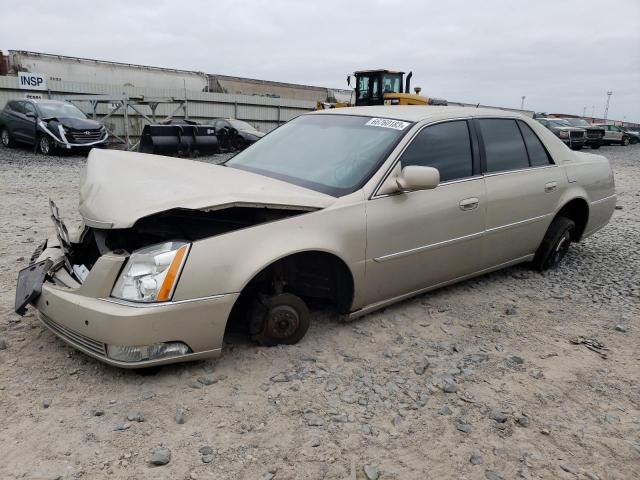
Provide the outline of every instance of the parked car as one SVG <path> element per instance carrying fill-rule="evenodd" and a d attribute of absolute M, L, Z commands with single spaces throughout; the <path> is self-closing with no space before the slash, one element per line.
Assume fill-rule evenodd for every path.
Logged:
<path fill-rule="evenodd" d="M 593 125 L 581 118 L 564 118 L 563 120 L 569 125 L 583 129 L 586 133 L 586 145 L 590 146 L 593 149 L 598 149 L 602 145 L 605 132 L 605 130 L 599 126 Z"/>
<path fill-rule="evenodd" d="M 579 150 L 583 148 L 587 140 L 586 132 L 583 128 L 573 127 L 567 123 L 564 119 L 552 118 L 535 118 L 539 123 L 546 127 L 558 137 L 564 143 L 571 148 L 575 150 Z"/>
<path fill-rule="evenodd" d="M 246 122 L 232 118 L 219 118 L 213 121 L 221 148 L 236 150 L 241 150 L 254 143 L 266 134 L 259 131 Z"/>
<path fill-rule="evenodd" d="M 631 136 L 625 132 L 623 128 L 612 124 L 599 124 L 598 126 L 603 128 L 605 131 L 605 135 L 603 140 L 605 145 L 617 144 L 625 146 L 629 145 Z"/>
<path fill-rule="evenodd" d="M 622 127 L 623 130 L 629 137 L 630 144 L 637 144 L 640 140 L 640 131 L 627 127 Z"/>
<path fill-rule="evenodd" d="M 29 302 L 34 305 L 42 322 L 61 339 L 89 355 L 116 366 L 135 368 L 220 355 L 225 330 L 242 329 L 262 345 L 291 344 L 301 340 L 311 323 L 310 308 L 329 308 L 351 319 L 406 298 L 511 265 L 527 262 L 540 271 L 556 266 L 573 243 L 580 241 L 608 224 L 616 203 L 613 172 L 606 157 L 569 151 L 556 136 L 529 117 L 490 109 L 407 106 L 375 106 L 325 110 L 298 116 L 222 165 L 130 152 L 92 149 L 81 178 L 79 212 L 84 222 L 78 231 L 67 230 L 55 205 L 50 205 L 57 234 L 35 251 L 33 264 L 19 273 L 15 310 L 23 314 Z"/>
<path fill-rule="evenodd" d="M 70 149 L 78 147 L 85 148 L 104 145 L 108 137 L 108 132 L 99 122 L 88 119 L 85 114 L 72 104 L 67 102 L 48 100 L 19 99 L 9 101 L 0 113 L 0 138 L 4 147 L 11 147 L 18 143 L 30 145 L 35 145 L 42 154 L 47 155 L 54 153 L 57 148 Z"/>

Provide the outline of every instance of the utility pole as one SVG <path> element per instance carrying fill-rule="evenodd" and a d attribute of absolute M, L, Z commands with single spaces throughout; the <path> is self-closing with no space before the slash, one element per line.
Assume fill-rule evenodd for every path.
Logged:
<path fill-rule="evenodd" d="M 586 108 L 588 107 L 584 106 L 583 109 L 582 117 L 584 117 L 582 118 L 586 117 Z"/>
<path fill-rule="evenodd" d="M 524 96 L 521 96 L 521 108 L 519 109 L 523 110 L 524 108 L 524 103 L 526 96 L 522 95 Z"/>
<path fill-rule="evenodd" d="M 613 94 L 613 91 L 607 91 L 607 99 L 606 106 L 604 112 L 604 120 L 606 124 L 607 119 L 610 102 L 611 95 Z"/>

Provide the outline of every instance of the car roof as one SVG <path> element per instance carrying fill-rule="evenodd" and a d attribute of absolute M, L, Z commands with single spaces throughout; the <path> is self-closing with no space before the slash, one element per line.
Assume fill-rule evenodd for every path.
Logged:
<path fill-rule="evenodd" d="M 60 105 L 69 104 L 69 102 L 62 101 L 58 100 L 40 99 L 26 99 L 24 100 L 30 101 L 37 104 L 46 105 Z"/>
<path fill-rule="evenodd" d="M 530 118 L 530 117 L 511 111 L 505 111 L 497 109 L 468 107 L 446 106 L 429 106 L 407 105 L 400 105 L 398 106 L 370 106 L 337 108 L 321 110 L 309 113 L 311 114 L 332 115 L 346 115 L 387 118 L 412 122 L 417 122 L 425 120 L 436 120 L 476 116 L 490 117 L 519 118 Z"/>

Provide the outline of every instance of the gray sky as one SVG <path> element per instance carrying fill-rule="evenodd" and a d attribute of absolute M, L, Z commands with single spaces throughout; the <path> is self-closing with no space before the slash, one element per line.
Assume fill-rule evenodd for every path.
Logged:
<path fill-rule="evenodd" d="M 569 0 L 449 1 L 333 0 L 311 1 L 257 0 L 177 1 L 173 0 L 84 2 L 4 0 L 0 9 L 0 50 L 18 49 L 200 71 L 323 86 L 346 88 L 346 75 L 354 70 L 380 67 L 414 72 L 412 85 L 423 87 L 423 94 L 452 100 L 518 108 L 522 95 L 526 95 L 525 108 L 541 111 L 581 114 L 584 106 L 589 116 L 594 105 L 596 117 L 603 114 L 607 90 L 613 91 L 608 118 L 640 122 L 640 1 Z"/>

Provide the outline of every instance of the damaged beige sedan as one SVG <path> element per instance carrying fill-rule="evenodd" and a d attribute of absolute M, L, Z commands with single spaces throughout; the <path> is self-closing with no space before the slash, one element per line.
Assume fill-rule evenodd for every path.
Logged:
<path fill-rule="evenodd" d="M 32 303 L 43 323 L 62 340 L 89 355 L 116 366 L 135 368 L 220 355 L 226 330 L 240 329 L 264 346 L 299 342 L 309 328 L 311 308 L 332 308 L 338 314 L 353 318 L 416 294 L 514 264 L 528 261 L 538 270 L 555 266 L 570 246 L 607 224 L 616 204 L 612 171 L 605 157 L 571 151 L 549 131 L 529 118 L 502 111 L 447 107 L 383 106 L 335 109 L 303 115 L 282 126 L 222 165 L 127 152 L 92 150 L 81 179 L 79 211 L 84 221 L 77 232 L 68 232 L 54 204 L 50 205 L 57 234 L 34 254 L 32 265 L 19 274 L 15 310 L 22 314 Z"/>

